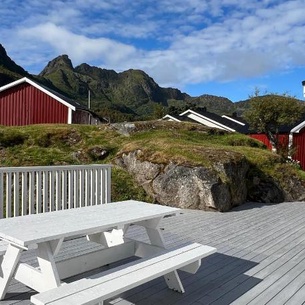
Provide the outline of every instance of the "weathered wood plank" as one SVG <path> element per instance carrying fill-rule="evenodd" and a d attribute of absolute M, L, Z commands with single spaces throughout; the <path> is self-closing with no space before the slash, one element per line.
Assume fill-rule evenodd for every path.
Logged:
<path fill-rule="evenodd" d="M 249 244 L 253 244 L 254 241 L 257 240 L 256 244 L 257 248 L 249 248 L 250 251 L 248 251 L 248 257 L 254 257 L 254 259 L 257 258 L 262 257 L 257 261 L 260 262 L 265 257 L 267 257 L 272 254 L 272 249 L 274 248 L 273 252 L 275 252 L 284 247 L 289 248 L 290 242 L 295 243 L 296 241 L 294 237 L 295 235 L 293 232 L 294 227 L 292 225 L 292 230 L 291 227 L 287 223 L 287 218 L 283 218 L 286 220 L 280 227 L 276 225 L 276 223 L 273 224 L 274 227 L 268 239 L 265 238 L 265 235 L 271 232 L 270 231 L 270 230 L 267 231 L 268 233 L 257 235 L 252 232 L 253 238 L 252 236 L 252 240 L 249 241 Z M 247 285 L 251 284 L 253 288 L 253 282 L 252 284 L 250 283 L 254 281 L 249 281 L 249 276 L 245 276 L 241 273 L 239 279 L 240 281 L 242 277 L 244 277 L 246 281 L 248 279 Z M 205 294 L 201 291 L 204 290 L 205 286 L 204 288 L 201 284 L 200 289 L 198 289 L 198 295 L 203 294 Z M 193 297 L 194 293 L 192 293 L 192 298 L 187 298 L 183 301 L 180 301 L 182 305 L 186 300 L 189 301 L 193 300 Z M 294 221 L 292 223 L 294 224 L 296 228 L 299 228 L 300 224 L 300 220 L 298 223 Z M 205 287 L 210 291 L 211 291 L 211 286 L 213 287 L 213 283 L 209 283 L 212 285 Z M 181 304 L 173 301 L 175 302 L 168 301 L 167 305 L 168 304 Z M 287 232 L 287 236 L 282 236 L 280 235 L 286 230 Z M 276 231 L 278 235 L 277 238 L 273 238 Z M 292 219 L 298 212 L 293 214 L 291 214 Z M 193 290 L 191 287 L 186 287 L 187 292 L 188 292 L 190 288 Z M 304 231 L 305 230 L 299 232 L 304 236 Z M 262 256 L 261 253 L 265 254 L 262 250 L 266 251 L 265 255 Z M 218 278 L 218 282 L 222 282 L 220 278 Z M 290 235 L 290 240 L 286 238 Z M 210 243 L 210 245 L 214 245 L 216 244 Z M 241 242 L 239 246 L 243 246 Z M 240 253 L 245 252 L 244 249 Z M 142 297 L 143 295 L 143 290 L 141 293 Z M 165 296 L 161 296 L 163 297 L 159 297 L 159 300 L 160 299 Z M 136 301 L 135 299 L 131 299 L 132 301 Z M 206 304 L 208 303 L 202 302 L 202 304 Z M 202 242 L 202 239 L 197 241 Z M 247 242 L 247 235 L 245 239 Z M 299 217 L 299 220 L 303 218 Z M 280 240 L 281 242 L 282 243 L 277 242 Z M 232 248 L 232 250 L 237 250 L 233 248 Z M 209 280 L 211 280 L 210 276 L 209 278 L 208 276 Z M 149 300 L 147 304 L 151 304 L 149 302 Z M 228 304 L 228 301 L 224 303 Z M 242 303 L 236 303 L 239 304 L 244 304 Z M 223 270 L 222 268 L 222 272 L 223 274 Z M 206 274 L 203 276 L 207 276 Z M 280 244 L 285 243 L 282 245 Z M 205 225 L 207 225 L 206 222 Z M 295 216 L 294 219 L 295 221 Z M 274 259 L 276 258 L 271 258 Z"/>
<path fill-rule="evenodd" d="M 296 305 L 304 303 L 305 287 L 305 252 L 305 203 L 295 202 L 275 205 L 265 205 L 257 203 L 248 203 L 235 209 L 231 212 L 223 213 L 186 210 L 182 216 L 162 219 L 161 226 L 166 245 L 170 247 L 192 241 L 216 247 L 219 252 L 205 259 L 197 274 L 191 275 L 180 273 L 181 279 L 186 291 L 183 295 L 170 291 L 162 279 L 157 279 L 133 289 L 116 297 L 116 303 L 120 304 L 126 300 L 127 304 L 148 305 L 152 304 L 165 305 L 206 304 L 210 302 L 215 305 L 228 304 L 244 305 L 250 302 L 264 304 L 283 304 Z M 8 290 L 10 299 L 1 301 L 0 305 L 23 304 L 30 305 L 30 299 L 29 289 L 15 282 Z M 65 242 L 59 255 L 63 258 L 92 251 L 99 246 L 94 243 L 84 245 L 80 239 L 70 241 L 74 246 L 73 251 L 69 252 L 69 246 L 65 247 Z M 132 226 L 129 231 L 128 235 L 144 242 L 148 241 L 145 231 L 137 226 Z M 30 255 L 24 258 L 31 261 Z"/>

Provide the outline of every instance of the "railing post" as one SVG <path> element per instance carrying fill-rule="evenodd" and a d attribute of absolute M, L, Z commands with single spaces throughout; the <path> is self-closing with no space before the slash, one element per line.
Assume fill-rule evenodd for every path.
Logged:
<path fill-rule="evenodd" d="M 111 169 L 110 167 L 106 169 L 107 174 L 106 185 L 105 187 L 107 190 L 106 200 L 105 203 L 110 203 L 111 201 Z"/>
<path fill-rule="evenodd" d="M 17 172 L 15 173 L 13 173 L 13 213 L 14 217 L 18 216 L 20 215 L 19 210 L 19 173 Z"/>
<path fill-rule="evenodd" d="M 29 171 L 29 204 L 28 208 L 29 210 L 29 214 L 34 214 L 35 212 L 34 208 L 35 202 L 34 203 L 35 186 L 35 172 L 33 171 Z"/>
<path fill-rule="evenodd" d="M 12 204 L 11 195 L 11 173 L 7 173 L 6 176 L 6 218 L 11 217 Z"/>
<path fill-rule="evenodd" d="M 21 194 L 21 215 L 26 215 L 27 213 L 27 204 L 29 200 L 28 182 L 28 172 L 22 172 L 21 188 L 22 189 Z"/>

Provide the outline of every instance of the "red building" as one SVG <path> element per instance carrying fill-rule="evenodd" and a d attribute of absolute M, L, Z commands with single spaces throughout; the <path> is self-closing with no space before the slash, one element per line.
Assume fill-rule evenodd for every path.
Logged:
<path fill-rule="evenodd" d="M 302 169 L 305 170 L 305 115 L 300 120 L 300 121 L 291 126 L 281 126 L 280 131 L 278 135 L 278 139 L 280 146 L 287 149 L 287 151 L 292 151 L 292 159 L 298 161 Z M 252 138 L 256 139 L 265 144 L 268 149 L 272 150 L 274 149 L 265 133 L 256 133 L 249 130 L 249 125 L 241 119 L 234 117 L 235 122 L 236 121 L 240 120 L 240 123 L 245 123 L 244 129 L 237 131 L 248 135 Z M 230 118 L 226 116 L 222 117 Z"/>
<path fill-rule="evenodd" d="M 291 130 L 292 138 L 292 144 L 296 151 L 293 157 L 295 161 L 296 160 L 299 161 L 301 166 L 304 171 L 305 169 L 305 120 L 296 126 Z"/>
<path fill-rule="evenodd" d="M 279 136 L 279 142 L 283 148 L 284 147 L 291 148 L 293 152 L 292 158 L 300 163 L 301 168 L 305 171 L 305 120 L 300 123 L 295 126 L 296 127 L 291 128 L 286 132 L 282 132 Z M 268 149 L 273 150 L 272 146 L 270 142 L 265 134 L 254 133 L 250 133 L 249 136 L 260 141 L 265 144 Z"/>
<path fill-rule="evenodd" d="M 265 145 L 268 149 L 273 150 L 273 148 L 266 134 L 258 133 L 256 134 L 249 134 L 250 137 L 260 141 L 261 142 Z M 279 134 L 278 136 L 278 140 L 281 146 L 283 146 L 288 147 L 289 143 L 289 133 L 287 132 L 288 133 Z"/>
<path fill-rule="evenodd" d="M 0 88 L 0 125 L 13 126 L 50 123 L 79 124 L 99 124 L 100 122 L 99 118 L 90 111 L 80 104 L 36 82 L 25 77 L 14 82 L 8 84 Z"/>

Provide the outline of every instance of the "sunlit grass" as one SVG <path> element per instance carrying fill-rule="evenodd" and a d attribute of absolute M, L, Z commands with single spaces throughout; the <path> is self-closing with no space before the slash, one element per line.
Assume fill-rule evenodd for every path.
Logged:
<path fill-rule="evenodd" d="M 266 149 L 263 144 L 245 135 L 215 130 L 198 125 L 158 121 L 137 122 L 134 129 L 129 136 L 122 135 L 111 126 L 105 125 L 98 126 L 80 125 L 36 125 L 17 127 L 8 127 L 0 126 L 0 166 L 21 166 L 79 164 L 102 163 L 114 163 L 115 159 L 123 154 L 137 150 L 141 151 L 140 159 L 160 164 L 166 164 L 170 162 L 190 166 L 203 166 L 213 168 L 217 163 L 236 162 L 246 159 L 251 167 L 250 174 L 254 176 L 262 173 L 276 177 L 279 181 L 284 174 L 295 175 L 305 180 L 305 173 L 288 164 L 282 164 L 279 156 Z M 113 192 L 117 194 L 113 197 L 118 199 L 134 197 L 148 200 L 142 188 L 135 185 L 130 176 L 121 170 L 113 169 Z M 108 153 L 105 158 L 99 159 L 91 153 L 95 147 L 105 149 Z"/>

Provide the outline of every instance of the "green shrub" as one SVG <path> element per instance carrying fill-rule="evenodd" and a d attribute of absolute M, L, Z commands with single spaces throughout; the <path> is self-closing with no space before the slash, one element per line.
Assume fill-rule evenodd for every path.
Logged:
<path fill-rule="evenodd" d="M 153 202 L 153 199 L 147 195 L 143 188 L 136 184 L 132 176 L 127 172 L 119 168 L 114 167 L 112 170 L 112 186 L 111 195 L 112 201 L 116 201 L 129 200 L 131 199 L 144 201 L 149 202 Z"/>
<path fill-rule="evenodd" d="M 12 132 L 0 132 L 0 147 L 5 147 L 3 148 L 11 147 L 24 144 L 24 143 L 27 139 L 29 137 L 25 134 L 18 132 L 10 131 Z"/>

